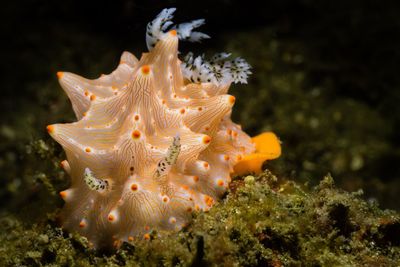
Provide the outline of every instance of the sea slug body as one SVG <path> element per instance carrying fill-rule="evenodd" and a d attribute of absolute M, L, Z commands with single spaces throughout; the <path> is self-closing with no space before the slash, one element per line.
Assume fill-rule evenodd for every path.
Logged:
<path fill-rule="evenodd" d="M 95 248 L 138 238 L 149 239 L 152 230 L 179 230 L 188 223 L 194 210 L 208 210 L 225 192 L 230 181 L 234 166 L 244 157 L 255 151 L 256 146 L 248 135 L 230 120 L 231 110 L 236 98 L 227 94 L 231 82 L 246 82 L 250 67 L 243 59 L 227 60 L 229 54 L 221 53 L 208 61 L 201 57 L 194 58 L 190 53 L 185 63 L 178 58 L 178 39 L 199 41 L 209 36 L 192 30 L 203 24 L 205 20 L 198 20 L 173 26 L 171 21 L 174 9 L 164 9 L 147 27 L 146 41 L 150 51 L 143 54 L 139 61 L 130 52 L 124 52 L 119 65 L 114 72 L 94 80 L 86 79 L 72 73 L 62 72 L 57 73 L 61 85 L 69 97 L 78 121 L 73 123 L 48 125 L 48 133 L 64 148 L 67 158 L 61 165 L 71 178 L 71 187 L 59 193 L 66 203 L 60 215 L 63 228 L 85 235 Z"/>

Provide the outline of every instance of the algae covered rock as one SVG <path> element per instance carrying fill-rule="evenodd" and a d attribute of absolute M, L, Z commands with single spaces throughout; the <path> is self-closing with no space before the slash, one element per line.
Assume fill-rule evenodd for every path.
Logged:
<path fill-rule="evenodd" d="M 361 199 L 362 192 L 349 193 L 335 188 L 332 177 L 327 176 L 313 189 L 304 188 L 292 181 L 278 183 L 277 178 L 268 170 L 258 176 L 236 177 L 230 185 L 230 190 L 221 202 L 207 212 L 195 213 L 192 222 L 179 233 L 152 232 L 150 240 L 136 240 L 124 244 L 116 251 L 97 251 L 89 248 L 87 239 L 76 234 L 63 232 L 56 224 L 54 215 L 32 226 L 26 225 L 19 219 L 5 214 L 1 220 L 2 231 L 0 235 L 0 265 L 5 266 L 25 265 L 40 266 L 50 265 L 55 266 L 124 266 L 294 266 L 395 266 L 400 259 L 400 215 L 396 212 L 379 209 L 375 203 L 369 203 Z"/>

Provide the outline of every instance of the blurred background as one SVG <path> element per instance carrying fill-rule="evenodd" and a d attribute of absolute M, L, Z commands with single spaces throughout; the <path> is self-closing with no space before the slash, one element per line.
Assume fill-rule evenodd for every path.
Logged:
<path fill-rule="evenodd" d="M 398 198 L 400 191 L 400 141 L 398 133 L 400 129 L 400 6 L 394 1 L 377 1 L 355 0 L 351 1 L 283 0 L 255 1 L 206 0 L 198 1 L 62 1 L 27 0 L 23 1 L 7 1 L 0 10 L 1 47 L 0 52 L 1 63 L 0 108 L 0 209 L 12 211 L 28 211 L 41 215 L 63 204 L 56 193 L 67 187 L 68 179 L 57 164 L 64 158 L 62 148 L 48 136 L 45 130 L 46 125 L 58 122 L 71 122 L 75 120 L 69 101 L 57 82 L 56 71 L 70 71 L 89 78 L 96 78 L 102 73 L 109 73 L 117 66 L 120 54 L 125 50 L 131 51 L 138 57 L 147 50 L 145 44 L 145 27 L 164 7 L 177 7 L 174 23 L 205 17 L 207 24 L 200 29 L 213 38 L 200 44 L 180 43 L 180 51 L 211 54 L 225 51 L 244 58 L 254 67 L 248 85 L 233 85 L 230 92 L 237 100 L 233 116 L 251 136 L 266 130 L 273 130 L 282 140 L 283 154 L 280 159 L 266 164 L 282 181 L 291 179 L 305 185 L 313 186 L 330 172 L 339 187 L 352 191 L 364 189 L 366 199 L 379 202 L 381 207 L 400 210 Z"/>

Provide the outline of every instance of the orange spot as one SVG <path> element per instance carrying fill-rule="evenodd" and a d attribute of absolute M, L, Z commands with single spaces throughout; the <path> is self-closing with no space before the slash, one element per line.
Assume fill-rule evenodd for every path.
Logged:
<path fill-rule="evenodd" d="M 141 70 L 143 75 L 144 73 L 146 75 L 150 73 L 150 66 L 148 65 L 143 65 L 145 66 L 142 66 Z"/>
<path fill-rule="evenodd" d="M 204 168 L 208 168 L 209 167 L 209 163 L 205 162 L 203 164 Z"/>
<path fill-rule="evenodd" d="M 85 96 L 88 96 L 89 94 L 88 90 L 87 92 L 86 90 L 84 93 Z"/>
<path fill-rule="evenodd" d="M 238 135 L 239 134 L 235 131 L 232 131 L 232 133 L 233 137 L 237 137 Z"/>
<path fill-rule="evenodd" d="M 165 104 L 166 102 L 166 100 L 162 100 L 162 104 Z"/>
<path fill-rule="evenodd" d="M 169 198 L 166 196 L 164 196 L 162 200 L 163 200 L 164 204 L 165 203 L 169 201 Z"/>
<path fill-rule="evenodd" d="M 218 179 L 217 181 L 217 185 L 220 186 L 224 186 L 224 181 L 222 179 Z"/>
<path fill-rule="evenodd" d="M 202 141 L 203 141 L 204 144 L 209 144 L 211 141 L 211 137 L 206 135 L 207 136 L 204 136 Z"/>
<path fill-rule="evenodd" d="M 66 199 L 67 195 L 67 192 L 65 191 L 61 191 L 59 194 L 61 198 Z"/>
<path fill-rule="evenodd" d="M 242 160 L 242 155 L 237 155 L 236 157 L 238 161 Z"/>
<path fill-rule="evenodd" d="M 83 113 L 84 118 L 87 114 L 87 112 L 83 112 Z"/>
<path fill-rule="evenodd" d="M 224 160 L 226 161 L 230 160 L 230 156 L 228 155 L 224 155 Z"/>
<path fill-rule="evenodd" d="M 147 224 L 144 229 L 147 231 L 151 229 L 150 228 Z"/>
<path fill-rule="evenodd" d="M 205 128 L 206 132 L 207 131 L 210 129 L 207 125 Z"/>
<path fill-rule="evenodd" d="M 199 177 L 197 176 L 193 176 L 193 180 L 196 182 L 200 181 L 199 180 Z"/>
<path fill-rule="evenodd" d="M 147 234 L 144 234 L 143 238 L 146 240 L 150 240 L 150 234 L 146 233 Z"/>
<path fill-rule="evenodd" d="M 139 115 L 135 115 L 134 118 L 135 121 L 138 121 L 139 119 Z"/>
<path fill-rule="evenodd" d="M 138 189 L 138 185 L 136 184 L 132 184 L 130 188 L 131 188 L 132 191 L 137 191 Z"/>
<path fill-rule="evenodd" d="M 204 195 L 204 200 L 207 206 L 211 207 L 212 206 L 214 202 L 213 198 L 207 195 L 205 197 Z"/>
<path fill-rule="evenodd" d="M 195 210 L 198 211 L 200 210 L 199 204 L 198 206 L 196 203 L 195 208 Z"/>
<path fill-rule="evenodd" d="M 91 101 L 93 101 L 97 98 L 96 97 L 95 95 L 91 95 L 90 98 Z"/>
<path fill-rule="evenodd" d="M 182 187 L 184 190 L 188 190 L 190 188 L 186 185 L 182 185 Z"/>
<path fill-rule="evenodd" d="M 80 229 L 81 228 L 84 228 L 86 225 L 85 221 L 82 220 L 79 224 Z"/>
<path fill-rule="evenodd" d="M 198 107 L 198 111 L 202 111 L 204 109 L 202 107 Z"/>
<path fill-rule="evenodd" d="M 129 236 L 128 239 L 129 242 L 131 242 L 135 239 L 131 236 Z"/>
<path fill-rule="evenodd" d="M 91 149 L 89 148 L 85 148 L 85 151 L 88 153 L 92 152 L 91 151 Z"/>
<path fill-rule="evenodd" d="M 176 36 L 177 35 L 177 31 L 174 29 L 172 30 L 169 31 L 169 32 L 172 36 Z"/>
<path fill-rule="evenodd" d="M 232 134 L 232 130 L 231 129 L 227 129 L 227 134 L 230 135 Z"/>
<path fill-rule="evenodd" d="M 57 75 L 58 79 L 61 79 L 64 74 L 63 72 L 57 72 Z"/>
<path fill-rule="evenodd" d="M 184 114 L 185 113 L 185 109 L 183 107 L 180 111 L 181 114 Z"/>
<path fill-rule="evenodd" d="M 48 125 L 46 128 L 48 132 L 49 133 L 53 133 L 54 131 L 54 126 L 52 125 Z"/>
<path fill-rule="evenodd" d="M 135 139 L 136 139 L 140 138 L 141 134 L 140 131 L 136 130 L 134 130 L 132 134 L 132 138 Z"/>
<path fill-rule="evenodd" d="M 115 220 L 115 216 L 113 214 L 109 214 L 108 216 L 108 220 L 111 222 L 113 222 Z"/>
<path fill-rule="evenodd" d="M 188 207 L 187 210 L 187 212 L 192 212 L 194 210 L 190 207 Z"/>
<path fill-rule="evenodd" d="M 235 102 L 235 97 L 233 96 L 229 96 L 229 103 L 233 105 Z"/>
<path fill-rule="evenodd" d="M 115 86 L 111 86 L 112 90 L 116 90 L 119 89 Z"/>

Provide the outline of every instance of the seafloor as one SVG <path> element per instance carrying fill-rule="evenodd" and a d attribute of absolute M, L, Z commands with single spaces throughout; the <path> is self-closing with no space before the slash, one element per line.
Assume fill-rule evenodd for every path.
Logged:
<path fill-rule="evenodd" d="M 384 209 L 400 210 L 398 199 L 400 191 L 400 148 L 397 133 L 400 128 L 400 94 L 399 55 L 400 40 L 393 34 L 400 31 L 397 9 L 387 5 L 336 2 L 333 6 L 323 6 L 313 1 L 299 1 L 296 7 L 314 19 L 299 18 L 290 13 L 275 17 L 270 14 L 270 26 L 250 27 L 209 33 L 215 36 L 204 52 L 228 51 L 244 58 L 253 66 L 253 74 L 248 85 L 234 85 L 230 91 L 237 99 L 233 117 L 252 135 L 267 130 L 273 130 L 282 140 L 283 153 L 280 159 L 266 163 L 266 172 L 258 176 L 235 177 L 225 198 L 207 213 L 196 213 L 192 223 L 177 234 L 153 233 L 150 241 L 134 241 L 115 251 L 95 251 L 88 248 L 86 238 L 59 229 L 54 217 L 63 204 L 57 193 L 67 187 L 69 180 L 58 164 L 64 157 L 62 149 L 45 132 L 45 125 L 57 122 L 72 122 L 74 118 L 69 101 L 57 83 L 55 73 L 59 70 L 71 71 L 93 78 L 104 72 L 110 72 L 118 63 L 122 46 L 139 56 L 144 48 L 142 34 L 136 44 L 125 43 L 129 38 L 117 41 L 109 38 L 106 32 L 77 29 L 76 25 L 35 22 L 12 29 L 21 32 L 21 37 L 9 41 L 10 48 L 0 51 L 5 62 L 16 62 L 4 75 L 3 86 L 5 95 L 0 99 L 2 118 L 0 127 L 0 266 L 214 266 L 397 266 L 400 261 L 400 213 Z M 185 45 L 181 48 L 187 50 L 195 46 L 200 52 L 202 45 Z M 43 34 L 49 41 L 43 50 Z M 285 4 L 276 4 L 273 8 L 281 10 Z M 12 6 L 6 12 L 16 12 Z M 207 11 L 212 20 L 214 13 Z M 13 15 L 7 17 L 13 23 Z"/>

